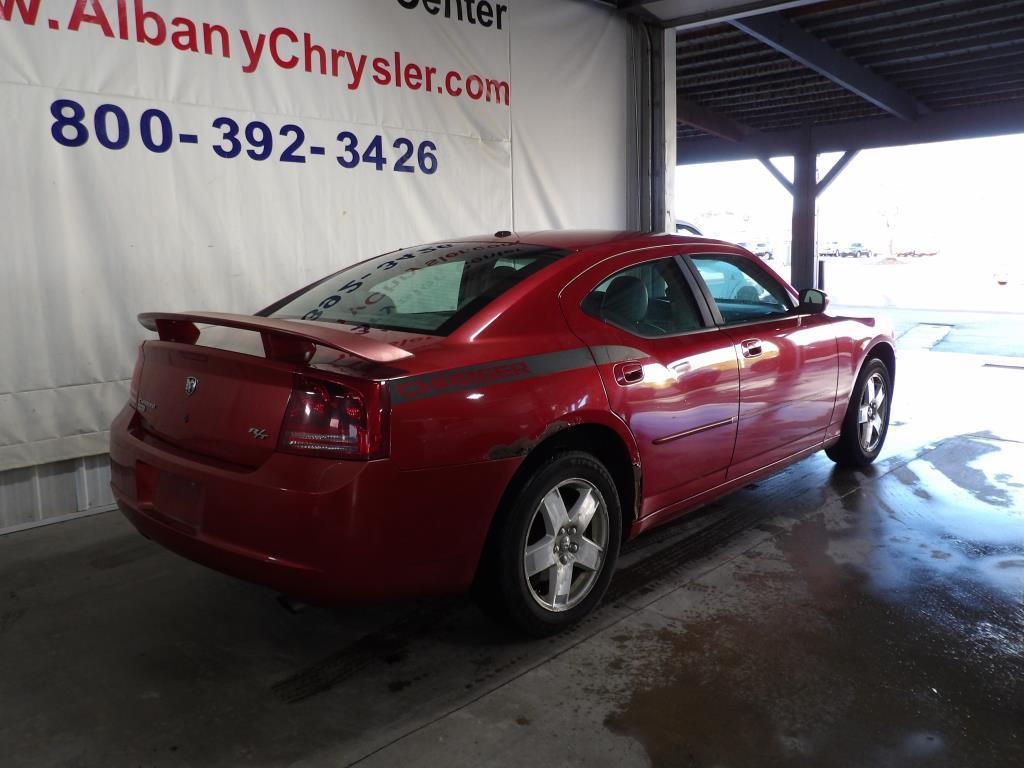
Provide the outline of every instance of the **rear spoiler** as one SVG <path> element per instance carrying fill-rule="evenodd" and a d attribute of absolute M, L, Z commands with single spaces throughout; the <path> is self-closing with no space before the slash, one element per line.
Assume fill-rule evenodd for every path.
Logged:
<path fill-rule="evenodd" d="M 320 322 L 297 320 L 283 320 L 249 315 L 202 312 L 172 313 L 162 312 L 138 314 L 138 320 L 145 328 L 158 333 L 161 340 L 195 345 L 200 333 L 197 323 L 253 331 L 261 334 L 267 358 L 294 363 L 306 363 L 311 359 L 317 345 L 348 353 L 360 358 L 379 363 L 389 363 L 413 356 L 407 350 Z"/>

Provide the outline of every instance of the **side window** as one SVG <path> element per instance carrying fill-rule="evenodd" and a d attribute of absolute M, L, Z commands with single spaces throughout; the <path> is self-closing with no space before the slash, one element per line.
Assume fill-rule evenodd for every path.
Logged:
<path fill-rule="evenodd" d="M 614 274 L 597 286 L 583 301 L 581 309 L 589 315 L 634 334 L 645 337 L 657 337 L 677 334 L 702 328 L 703 323 L 694 297 L 674 258 L 667 258 L 634 266 Z"/>
<path fill-rule="evenodd" d="M 725 323 L 745 322 L 787 314 L 793 306 L 784 288 L 768 275 L 746 260 L 738 257 L 720 256 L 693 256 L 691 259 L 708 288 Z"/>

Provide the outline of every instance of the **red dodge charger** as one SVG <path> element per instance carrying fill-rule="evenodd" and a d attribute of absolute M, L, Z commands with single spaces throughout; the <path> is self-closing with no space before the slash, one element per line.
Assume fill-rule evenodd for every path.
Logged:
<path fill-rule="evenodd" d="M 120 507 L 144 535 L 193 560 L 307 601 L 329 603 L 441 594 L 473 589 L 485 611 L 535 635 L 556 631 L 592 611 L 610 582 L 622 542 L 822 448 L 840 465 L 863 466 L 876 458 L 886 436 L 895 370 L 894 333 L 874 320 L 825 315 L 826 295 L 813 289 L 798 294 L 755 256 L 735 245 L 698 237 L 607 232 L 503 233 L 404 249 L 361 262 L 291 294 L 253 316 L 200 312 L 142 314 L 139 321 L 160 336 L 140 347 L 128 404 L 111 426 L 112 485 Z"/>

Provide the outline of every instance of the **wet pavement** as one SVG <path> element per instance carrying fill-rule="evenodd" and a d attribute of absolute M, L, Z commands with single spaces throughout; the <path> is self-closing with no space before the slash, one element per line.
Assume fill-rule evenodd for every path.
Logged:
<path fill-rule="evenodd" d="M 832 313 L 851 316 L 884 316 L 893 322 L 901 351 L 919 346 L 916 331 L 923 327 L 931 329 L 933 333 L 923 348 L 950 353 L 967 353 L 977 355 L 996 355 L 1016 358 L 1010 363 L 1024 367 L 1024 342 L 1024 314 L 1021 303 L 1015 307 L 1015 311 L 986 311 L 951 309 L 911 309 L 888 307 L 845 306 L 833 304 L 828 311 Z"/>
<path fill-rule="evenodd" d="M 141 539 L 116 514 L 0 537 L 0 751 L 4 766 L 466 765 L 723 766 L 1024 766 L 1024 418 L 1013 404 L 1024 389 L 1024 371 L 987 366 L 981 357 L 907 352 L 897 373 L 893 425 L 882 460 L 864 472 L 842 472 L 819 454 L 628 545 L 602 610 L 557 639 L 524 642 L 495 629 L 463 598 L 332 611 L 312 608 L 290 615 L 275 604 L 271 593 L 190 564 Z"/>
<path fill-rule="evenodd" d="M 723 568 L 646 607 L 666 622 L 642 622 L 619 636 L 625 649 L 646 646 L 645 656 L 663 660 L 652 681 L 631 690 L 626 701 L 604 719 L 609 728 L 641 741 L 654 765 L 696 764 L 883 765 L 1020 765 L 1024 752 L 1024 558 L 1024 516 L 1006 517 L 1005 510 L 1024 501 L 999 482 L 989 482 L 1012 462 L 1024 467 L 1024 451 L 988 440 L 950 440 L 866 488 L 859 488 L 813 514 L 796 519 L 777 537 L 747 551 Z M 960 486 L 944 467 L 964 455 L 991 458 L 974 461 L 979 476 Z M 651 670 L 646 660 L 637 671 Z"/>

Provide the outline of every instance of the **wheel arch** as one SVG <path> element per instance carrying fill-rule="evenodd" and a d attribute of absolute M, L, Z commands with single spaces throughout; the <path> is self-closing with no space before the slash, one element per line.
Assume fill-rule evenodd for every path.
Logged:
<path fill-rule="evenodd" d="M 890 384 L 894 390 L 896 371 L 896 362 L 895 349 L 892 343 L 886 339 L 878 339 L 867 350 L 861 363 L 860 368 L 857 373 L 858 378 L 865 364 L 872 359 L 877 359 L 881 360 L 888 370 L 890 379 Z"/>
<path fill-rule="evenodd" d="M 627 441 L 620 432 L 608 424 L 595 421 L 586 421 L 568 426 L 549 435 L 537 443 L 526 456 L 506 489 L 506 494 L 515 493 L 516 487 L 521 485 L 544 460 L 553 454 L 562 451 L 577 450 L 591 454 L 607 468 L 616 486 L 624 519 L 623 530 L 636 518 L 641 498 L 641 471 L 638 451 L 632 439 Z"/>
<path fill-rule="evenodd" d="M 605 466 L 612 478 L 618 492 L 622 514 L 622 535 L 624 539 L 638 515 L 642 496 L 642 478 L 639 454 L 632 436 L 621 422 L 612 424 L 596 415 L 592 420 L 580 420 L 560 428 L 553 424 L 529 450 L 506 486 L 491 522 L 477 570 L 478 581 L 482 570 L 492 558 L 489 555 L 495 545 L 495 536 L 519 491 L 538 467 L 551 456 L 559 452 L 576 450 L 591 454 Z"/>

